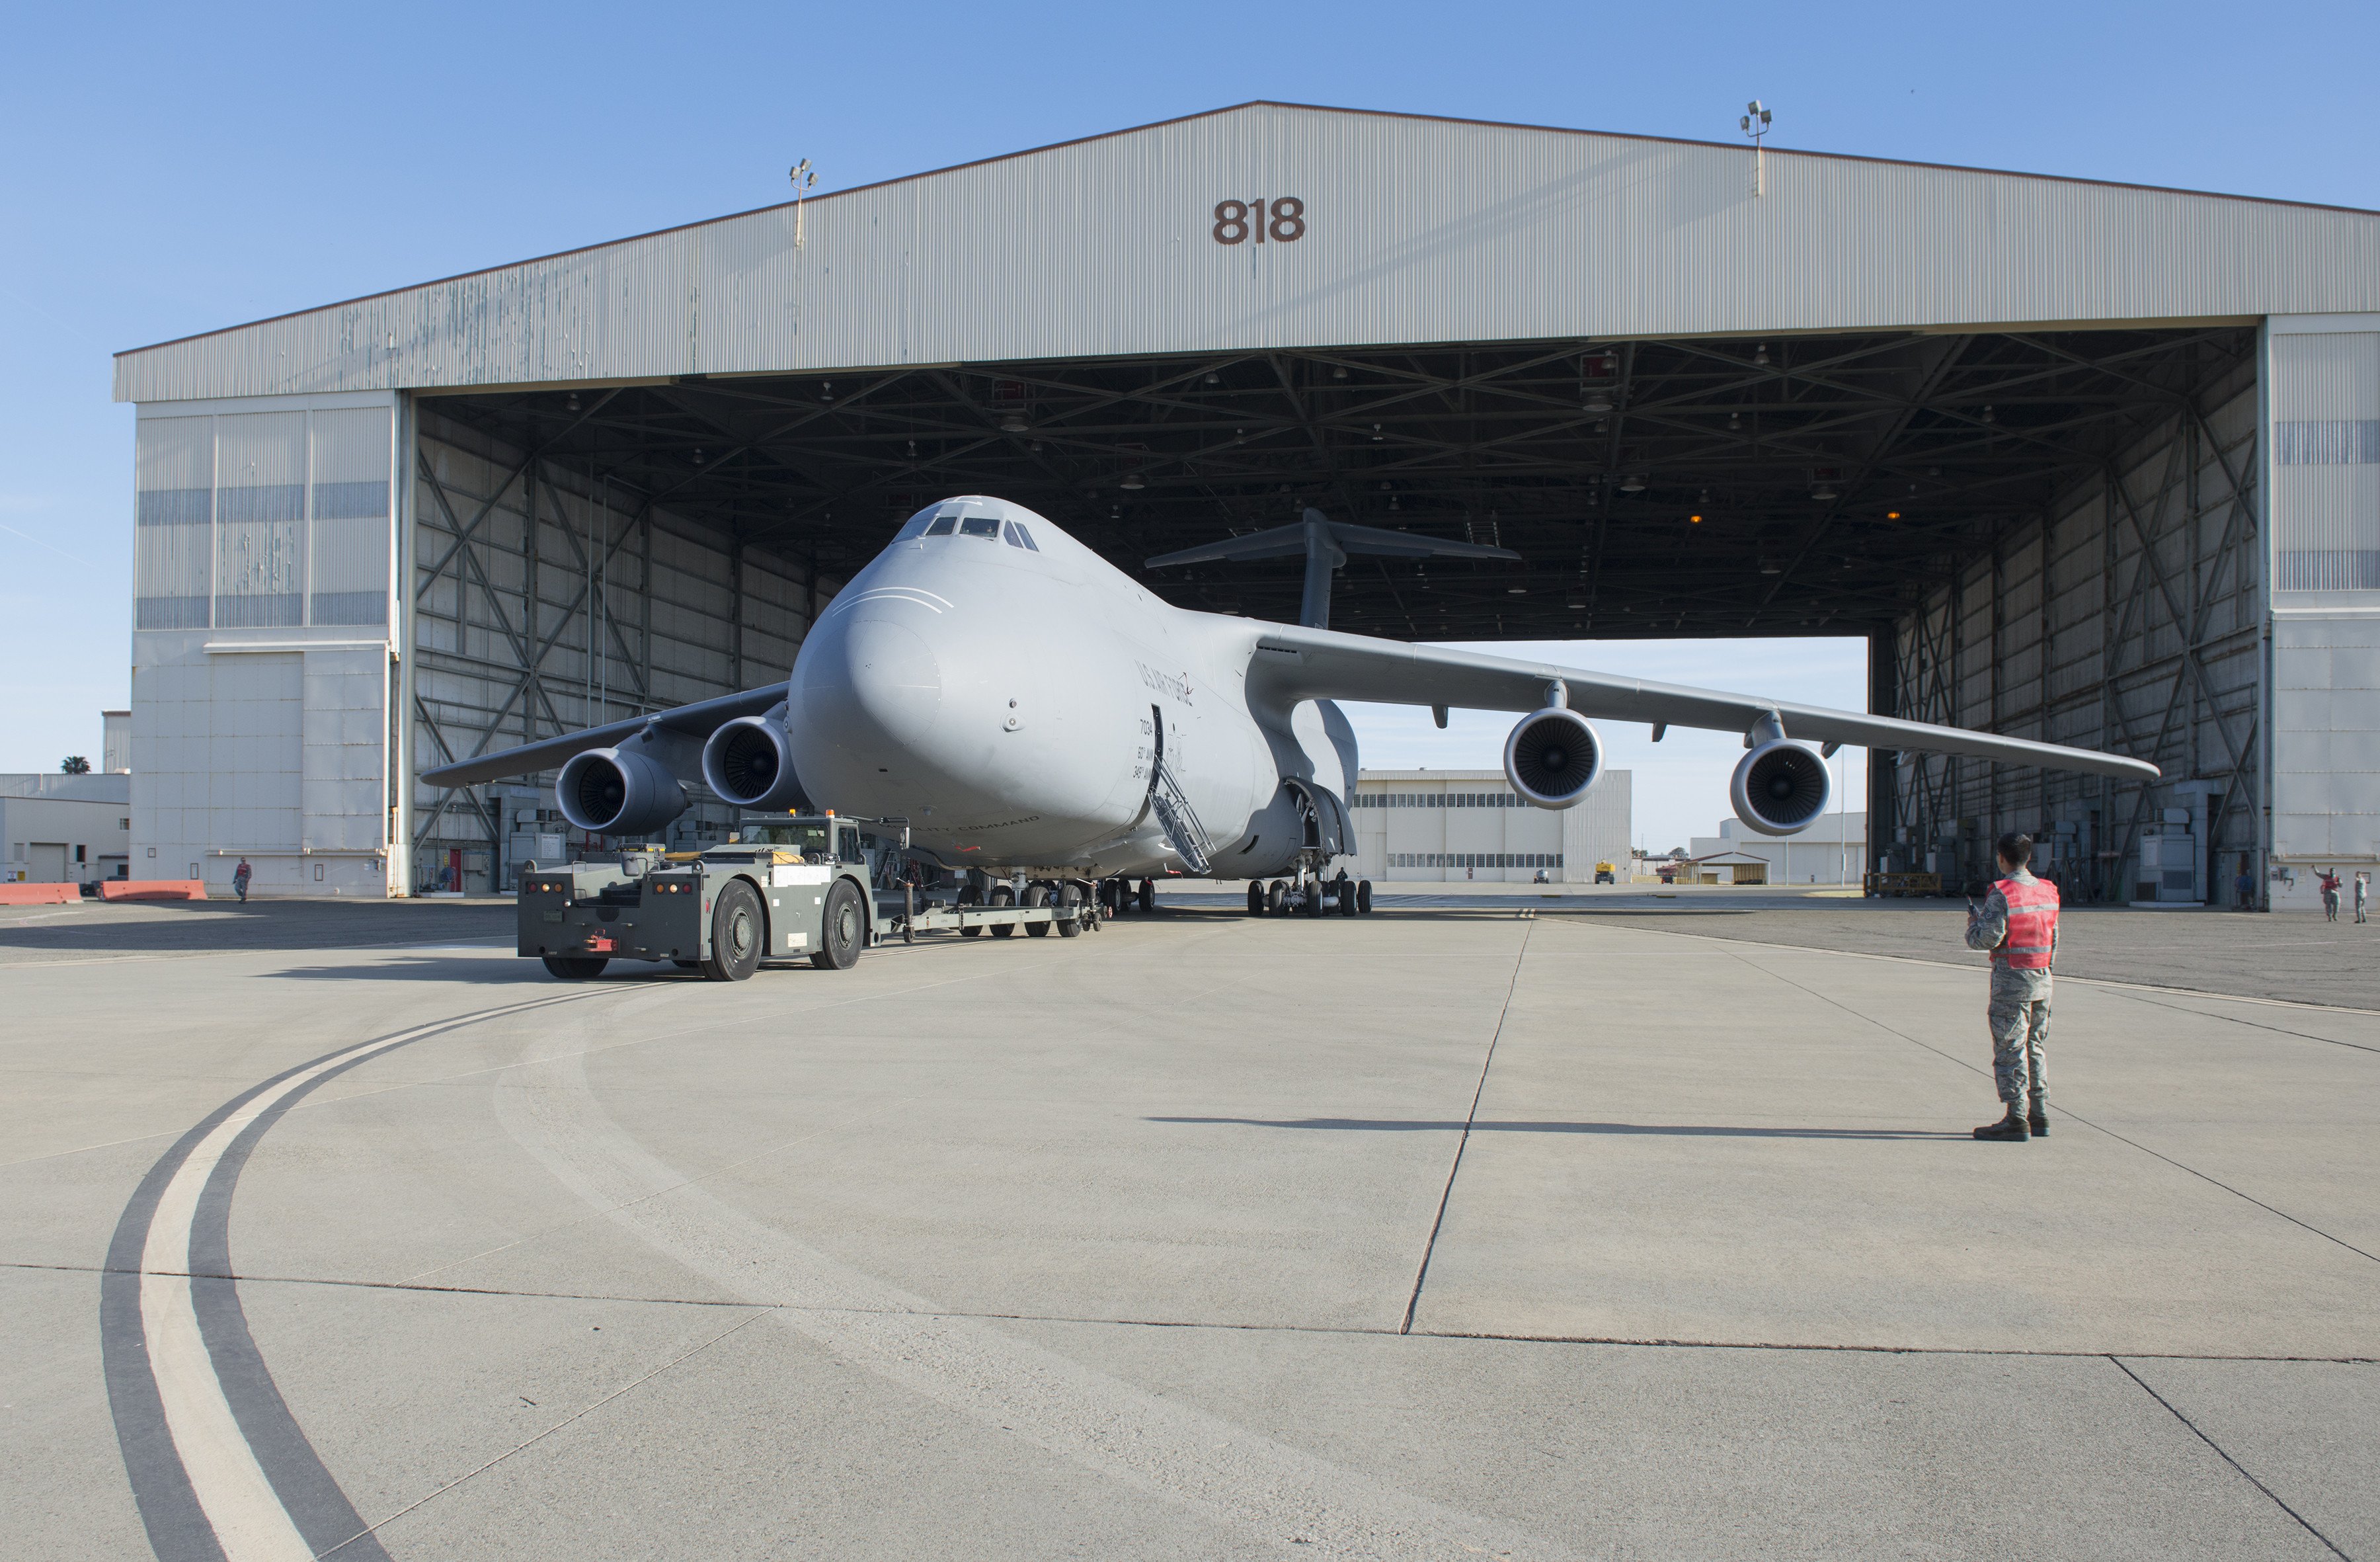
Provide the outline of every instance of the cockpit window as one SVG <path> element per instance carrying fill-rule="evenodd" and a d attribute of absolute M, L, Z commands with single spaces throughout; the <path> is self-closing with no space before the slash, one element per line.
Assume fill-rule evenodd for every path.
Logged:
<path fill-rule="evenodd" d="M 973 516 L 963 519 L 958 533 L 963 536 L 995 540 L 999 537 L 1002 522 L 997 516 Z"/>
<path fill-rule="evenodd" d="M 1038 552 L 1038 548 L 1026 528 L 1017 523 L 1010 522 L 1005 525 L 1005 539 L 1010 545 Z"/>
<path fill-rule="evenodd" d="M 924 536 L 942 536 L 952 534 L 957 517 L 952 514 L 944 514 L 935 518 L 926 529 Z"/>

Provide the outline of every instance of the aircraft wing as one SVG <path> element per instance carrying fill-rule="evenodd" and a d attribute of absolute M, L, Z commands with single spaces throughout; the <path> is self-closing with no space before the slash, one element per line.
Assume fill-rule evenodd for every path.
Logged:
<path fill-rule="evenodd" d="M 1899 750 L 1953 754 L 2143 781 L 2156 779 L 2159 769 L 2143 761 L 2023 738 L 1634 678 L 1320 629 L 1263 624 L 1247 674 L 1250 692 L 1285 700 L 1323 699 L 1519 712 L 1541 709 L 1551 682 L 1565 684 L 1569 707 L 1587 716 L 1746 734 L 1763 715 L 1774 714 L 1789 738 Z"/>
<path fill-rule="evenodd" d="M 503 750 L 471 756 L 420 773 L 419 779 L 436 786 L 458 787 L 497 778 L 530 774 L 555 766 L 579 752 L 623 743 L 653 726 L 702 738 L 727 722 L 742 716 L 766 713 L 787 700 L 788 685 L 783 682 L 563 735 Z"/>

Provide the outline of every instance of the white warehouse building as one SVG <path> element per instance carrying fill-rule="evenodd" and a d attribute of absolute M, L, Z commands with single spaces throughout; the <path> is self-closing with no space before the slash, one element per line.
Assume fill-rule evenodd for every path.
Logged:
<path fill-rule="evenodd" d="M 995 493 L 1034 507 L 1180 605 L 1293 619 L 1293 565 L 1145 571 L 1146 557 L 1293 519 L 1309 503 L 1349 521 L 1501 543 L 1521 564 L 1351 564 L 1334 599 L 1335 628 L 1426 641 L 1798 634 L 1864 637 L 1876 711 L 2130 753 L 2164 768 L 2151 786 L 1923 756 L 1870 755 L 1868 864 L 1972 875 L 2000 830 L 2058 831 L 2100 898 L 2131 897 L 2144 873 L 2204 899 L 2244 868 L 2281 903 L 2312 903 L 2310 866 L 2380 864 L 2380 214 L 2314 205 L 1816 153 L 1708 143 L 1255 103 L 311 308 L 119 354 L 114 395 L 137 408 L 131 769 L 133 860 L 222 884 L 245 854 L 261 892 L 382 895 L 494 887 L 561 826 L 539 784 L 440 790 L 415 778 L 443 761 L 783 678 L 814 616 L 917 505 L 947 493 Z M 699 794 L 678 836 L 728 827 Z"/>
<path fill-rule="evenodd" d="M 1362 771 L 1352 814 L 1357 844 L 1354 875 L 1382 882 L 1535 882 L 1541 872 L 1548 882 L 1592 884 L 1599 862 L 1612 863 L 1618 879 L 1627 877 L 1632 824 L 1632 773 L 1604 772 L 1577 806 L 1555 812 L 1536 808 L 1515 792 L 1500 771 Z"/>
<path fill-rule="evenodd" d="M 131 836 L 128 778 L 121 774 L 0 774 L 0 882 L 67 883 L 82 884 L 128 876 Z"/>
<path fill-rule="evenodd" d="M 1807 829 L 1788 836 L 1771 836 L 1756 832 L 1734 819 L 1720 819 L 1712 836 L 1694 837 L 1686 849 L 1696 861 L 1722 856 L 1757 859 L 1766 866 L 1760 882 L 1772 885 L 1861 885 L 1865 870 L 1866 816 L 1864 811 L 1835 811 L 1819 815 Z M 1731 882 L 1746 882 L 1740 873 Z"/>

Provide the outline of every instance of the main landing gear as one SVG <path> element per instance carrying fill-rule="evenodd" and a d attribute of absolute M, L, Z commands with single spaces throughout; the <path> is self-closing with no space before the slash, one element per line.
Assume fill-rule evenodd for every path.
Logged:
<path fill-rule="evenodd" d="M 1294 878 L 1269 882 L 1251 881 L 1246 897 L 1249 916 L 1320 916 L 1330 912 L 1351 917 L 1372 911 L 1372 886 L 1369 880 L 1354 881 L 1343 870 L 1333 879 L 1302 873 Z"/>
<path fill-rule="evenodd" d="M 1152 913 L 1157 908 L 1156 885 L 1152 878 L 1141 878 L 1136 886 L 1129 877 L 1102 880 L 1099 886 L 1099 902 L 1108 916 L 1117 916 L 1135 911 L 1144 914 Z"/>

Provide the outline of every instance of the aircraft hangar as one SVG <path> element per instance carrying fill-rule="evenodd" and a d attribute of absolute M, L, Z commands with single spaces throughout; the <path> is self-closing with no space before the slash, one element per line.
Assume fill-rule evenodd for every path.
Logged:
<path fill-rule="evenodd" d="M 783 677 L 814 615 L 916 506 L 948 493 L 991 492 L 1036 507 L 1177 604 L 1293 619 L 1298 571 L 1286 563 L 1148 572 L 1145 558 L 1323 509 L 1333 517 L 1514 548 L 1519 565 L 1350 561 L 1332 627 L 1426 640 L 1855 635 L 1869 641 L 1873 709 L 2150 758 L 2167 772 L 2154 787 L 1950 760 L 1870 756 L 1875 865 L 1968 876 L 2002 828 L 2047 832 L 2070 889 L 2108 899 L 2225 899 L 2243 864 L 2278 902 L 2311 901 L 2310 866 L 2380 862 L 2380 214 L 2236 197 L 1725 144 L 1259 103 L 824 195 L 121 353 L 115 396 L 138 406 L 132 873 L 224 881 L 245 856 L 261 892 L 388 895 L 496 888 L 561 825 L 535 787 L 428 788 L 413 775 L 447 760 Z M 704 806 L 673 827 L 699 836 L 727 817 Z"/>

